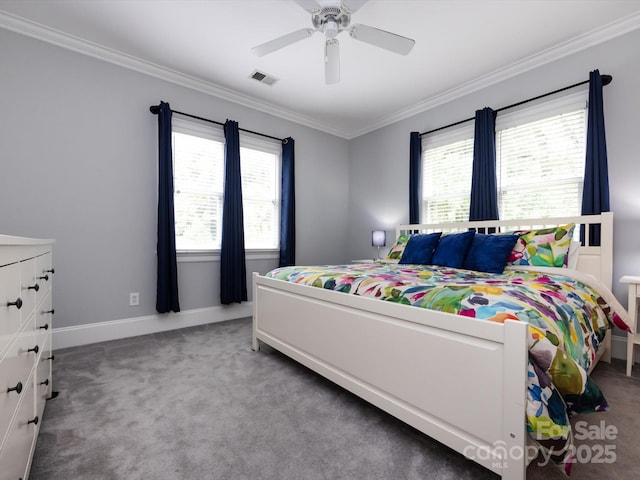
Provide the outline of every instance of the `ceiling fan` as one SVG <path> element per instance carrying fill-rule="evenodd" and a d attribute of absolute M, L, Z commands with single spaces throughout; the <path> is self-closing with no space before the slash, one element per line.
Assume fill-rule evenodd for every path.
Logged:
<path fill-rule="evenodd" d="M 305 28 L 297 30 L 252 48 L 253 52 L 258 56 L 263 56 L 311 36 L 317 31 L 322 33 L 326 36 L 325 51 L 325 80 L 327 84 L 337 83 L 340 79 L 339 41 L 336 37 L 343 31 L 348 31 L 352 38 L 377 46 L 402 55 L 408 55 L 416 41 L 412 39 L 362 24 L 350 25 L 351 16 L 368 0 L 293 0 L 311 14 L 311 21 L 314 28 Z"/>

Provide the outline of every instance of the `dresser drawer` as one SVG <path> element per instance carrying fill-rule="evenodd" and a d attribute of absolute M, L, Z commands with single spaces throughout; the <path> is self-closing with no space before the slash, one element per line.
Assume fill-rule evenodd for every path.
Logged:
<path fill-rule="evenodd" d="M 33 388 L 33 381 L 23 392 L 23 397 L 12 423 L 5 442 L 0 451 L 0 480 L 15 480 L 20 478 L 27 479 L 27 472 L 35 439 L 39 428 L 39 418 L 36 418 L 33 397 L 34 393 Z"/>
<path fill-rule="evenodd" d="M 52 303 L 51 292 L 49 291 L 35 310 L 35 320 L 34 327 L 36 331 L 42 334 L 50 334 L 53 326 L 53 315 L 54 311 L 52 307 Z"/>
<path fill-rule="evenodd" d="M 22 301 L 20 297 L 20 264 L 16 263 L 0 267 L 0 358 L 11 341 L 20 328 L 21 319 Z M 9 303 L 15 303 L 10 306 Z M 16 301 L 19 305 L 15 305 Z"/>
<path fill-rule="evenodd" d="M 36 414 L 41 417 L 43 413 L 46 401 L 51 396 L 52 384 L 52 366 L 51 343 L 51 336 L 47 335 L 44 339 L 38 360 L 36 370 L 36 374 L 34 379 L 36 396 Z"/>
<path fill-rule="evenodd" d="M 48 252 L 35 258 L 36 268 L 35 279 L 39 286 L 39 290 L 37 294 L 37 303 L 40 303 L 45 296 L 50 292 L 53 279 L 52 258 L 51 253 Z"/>
<path fill-rule="evenodd" d="M 21 309 L 23 320 L 34 310 L 37 304 L 38 294 L 40 286 L 36 279 L 36 259 L 34 258 L 20 262 L 21 278 L 21 291 L 20 295 L 24 304 Z"/>
<path fill-rule="evenodd" d="M 23 328 L 9 347 L 6 354 L 0 362 L 0 446 L 5 442 L 8 427 L 16 407 L 21 399 L 26 398 L 28 389 L 33 396 L 33 388 L 29 389 L 27 382 L 34 369 L 37 356 L 33 351 L 28 353 L 28 349 L 33 349 L 36 344 L 36 337 L 33 331 L 32 319 Z M 32 403 L 33 398 L 29 398 Z"/>

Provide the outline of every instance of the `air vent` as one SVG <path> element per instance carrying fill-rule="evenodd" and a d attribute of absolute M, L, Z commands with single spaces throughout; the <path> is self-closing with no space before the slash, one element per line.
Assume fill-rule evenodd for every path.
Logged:
<path fill-rule="evenodd" d="M 276 78 L 267 74 L 256 70 L 249 77 L 267 85 L 272 86 L 280 80 Z"/>

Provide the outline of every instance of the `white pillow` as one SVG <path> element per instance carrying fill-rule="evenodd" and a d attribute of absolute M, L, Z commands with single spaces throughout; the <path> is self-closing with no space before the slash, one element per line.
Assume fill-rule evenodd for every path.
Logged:
<path fill-rule="evenodd" d="M 581 246 L 581 241 L 571 241 L 569 250 L 568 255 L 567 268 L 575 270 L 577 266 L 579 254 L 579 250 Z"/>

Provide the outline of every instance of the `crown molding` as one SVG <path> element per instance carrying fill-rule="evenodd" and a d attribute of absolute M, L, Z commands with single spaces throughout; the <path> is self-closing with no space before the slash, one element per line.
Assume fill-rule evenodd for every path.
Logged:
<path fill-rule="evenodd" d="M 549 63 L 640 28 L 640 11 L 592 31 L 520 60 L 508 66 L 447 90 L 383 117 L 358 129 L 344 130 L 284 108 L 240 93 L 174 70 L 100 45 L 16 16 L 0 11 L 0 27 L 21 34 L 145 74 L 266 113 L 342 138 L 349 140 L 421 113 L 433 108 Z"/>
<path fill-rule="evenodd" d="M 0 27 L 39 40 L 79 53 L 129 69 L 210 95 L 259 111 L 346 139 L 344 131 L 312 118 L 277 106 L 183 73 L 100 45 L 28 20 L 0 11 Z"/>
<path fill-rule="evenodd" d="M 510 65 L 447 90 L 424 100 L 416 104 L 386 116 L 360 129 L 346 132 L 346 138 L 351 139 L 408 118 L 477 91 L 557 60 L 638 29 L 640 28 L 640 11 L 611 23 L 592 31 L 520 60 Z"/>

